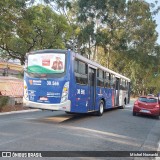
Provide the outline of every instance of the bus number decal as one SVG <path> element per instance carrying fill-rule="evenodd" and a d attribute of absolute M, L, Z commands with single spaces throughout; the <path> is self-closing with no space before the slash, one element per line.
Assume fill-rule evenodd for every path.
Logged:
<path fill-rule="evenodd" d="M 51 85 L 51 81 L 47 81 L 47 85 Z"/>
<path fill-rule="evenodd" d="M 83 89 L 77 89 L 77 94 L 85 95 L 85 90 Z"/>
<path fill-rule="evenodd" d="M 47 81 L 47 85 L 59 86 L 59 82 L 57 81 Z"/>

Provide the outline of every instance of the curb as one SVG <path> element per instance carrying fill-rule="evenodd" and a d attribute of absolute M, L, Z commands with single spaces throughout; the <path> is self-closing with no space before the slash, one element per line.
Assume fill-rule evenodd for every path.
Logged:
<path fill-rule="evenodd" d="M 31 109 L 29 110 L 24 110 L 18 111 L 4 112 L 0 113 L 0 117 L 2 115 L 7 115 L 21 113 L 26 113 L 33 112 L 40 111 L 40 109 Z"/>

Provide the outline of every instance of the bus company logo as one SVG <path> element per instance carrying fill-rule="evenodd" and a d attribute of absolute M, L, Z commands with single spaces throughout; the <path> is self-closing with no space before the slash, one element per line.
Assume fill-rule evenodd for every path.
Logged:
<path fill-rule="evenodd" d="M 40 80 L 33 80 L 33 85 L 41 85 L 42 81 Z"/>
<path fill-rule="evenodd" d="M 29 80 L 30 85 L 34 84 L 33 83 L 33 80 Z"/>
<path fill-rule="evenodd" d="M 11 152 L 2 152 L 2 157 L 6 157 L 4 158 L 8 157 L 12 157 L 11 154 Z"/>

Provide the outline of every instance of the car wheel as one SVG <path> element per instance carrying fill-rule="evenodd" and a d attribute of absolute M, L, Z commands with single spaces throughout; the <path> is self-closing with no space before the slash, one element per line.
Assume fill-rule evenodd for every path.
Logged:
<path fill-rule="evenodd" d="M 104 112 L 104 101 L 101 100 L 99 106 L 99 110 L 97 111 L 97 115 L 100 116 L 102 116 Z"/>
<path fill-rule="evenodd" d="M 136 116 L 136 112 L 133 112 L 133 116 Z"/>

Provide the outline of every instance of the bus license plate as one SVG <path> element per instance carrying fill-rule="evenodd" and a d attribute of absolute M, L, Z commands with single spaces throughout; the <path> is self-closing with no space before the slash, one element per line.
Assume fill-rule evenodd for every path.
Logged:
<path fill-rule="evenodd" d="M 47 97 L 40 97 L 40 100 L 45 101 L 49 100 L 48 99 Z"/>

